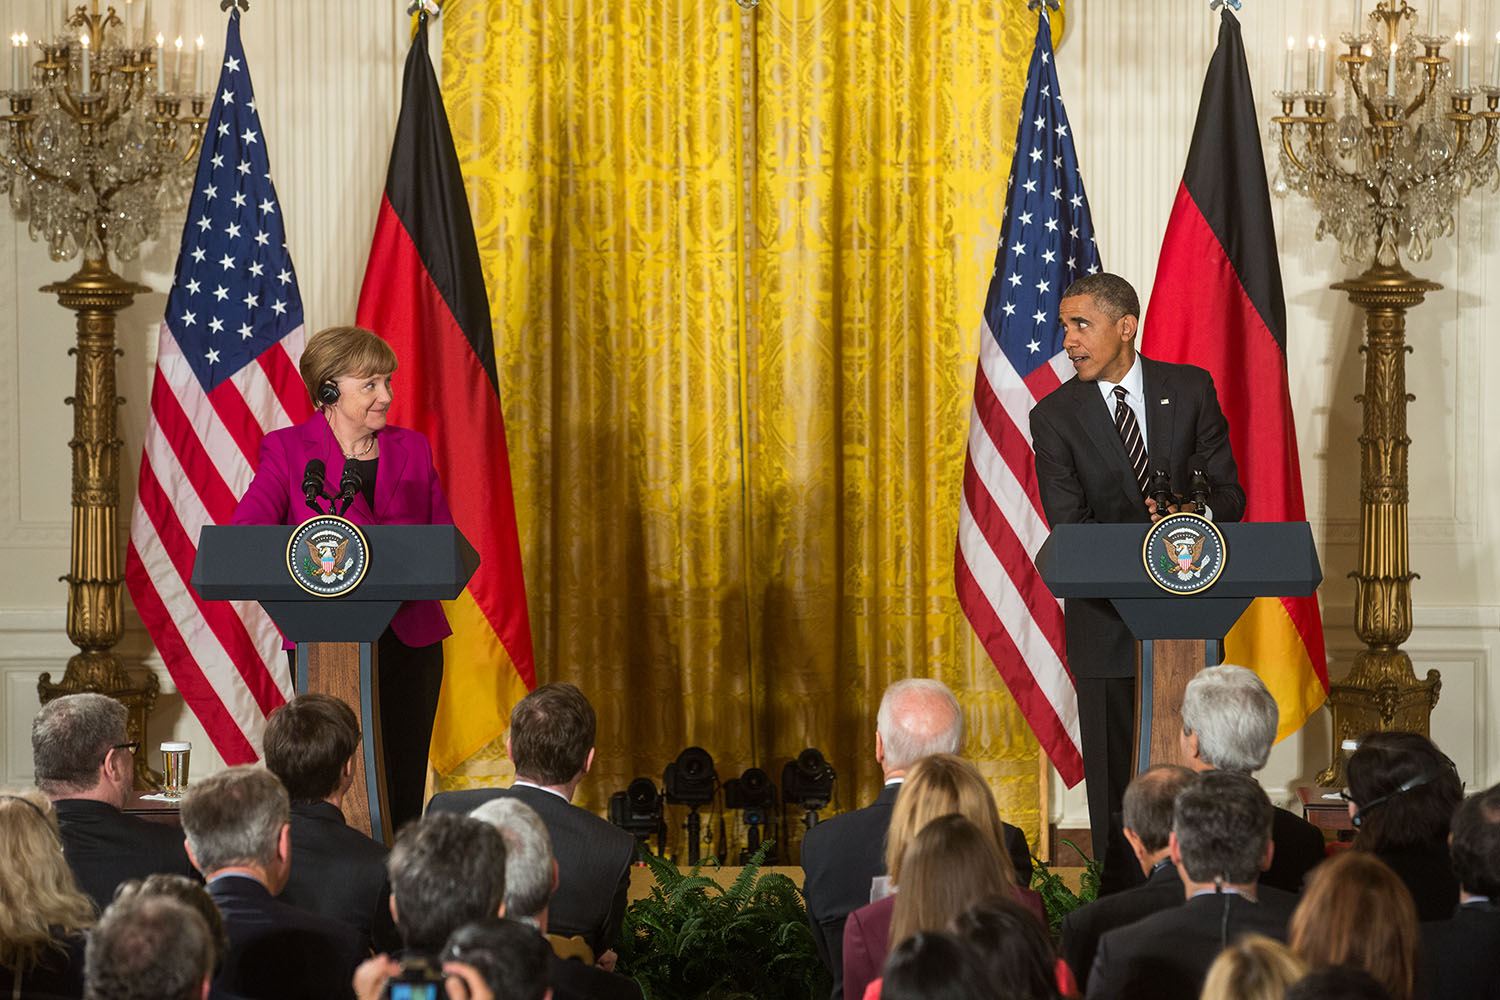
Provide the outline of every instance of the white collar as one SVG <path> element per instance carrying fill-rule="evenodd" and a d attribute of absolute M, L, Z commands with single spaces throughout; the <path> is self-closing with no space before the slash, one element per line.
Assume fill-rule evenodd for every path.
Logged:
<path fill-rule="evenodd" d="M 1113 402 L 1112 397 L 1116 385 L 1123 386 L 1127 392 L 1127 398 L 1135 400 L 1144 400 L 1143 369 L 1140 352 L 1136 352 L 1131 367 L 1119 383 L 1112 383 L 1102 379 L 1095 380 L 1106 402 Z"/>
<path fill-rule="evenodd" d="M 519 778 L 515 778 L 512 787 L 529 787 L 548 792 L 571 804 L 571 800 L 567 795 L 553 787 L 541 785 L 531 781 Z"/>

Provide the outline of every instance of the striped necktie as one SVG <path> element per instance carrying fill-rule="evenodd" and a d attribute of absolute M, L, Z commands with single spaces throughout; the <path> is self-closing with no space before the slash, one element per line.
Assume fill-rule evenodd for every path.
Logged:
<path fill-rule="evenodd" d="M 1113 391 L 1116 399 L 1114 422 L 1125 448 L 1143 496 L 1148 486 L 1147 456 L 1143 440 L 1137 420 L 1133 411 L 1126 401 L 1127 389 L 1123 386 L 1116 386 Z"/>

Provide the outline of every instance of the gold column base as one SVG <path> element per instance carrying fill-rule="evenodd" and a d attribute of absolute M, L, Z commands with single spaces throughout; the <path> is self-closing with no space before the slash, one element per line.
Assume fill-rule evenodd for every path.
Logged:
<path fill-rule="evenodd" d="M 148 673 L 143 684 L 135 685 L 124 669 L 120 657 L 106 650 L 86 650 L 76 654 L 69 660 L 64 677 L 59 683 L 52 683 L 50 671 L 41 674 L 37 687 L 40 702 L 44 704 L 58 697 L 82 693 L 101 693 L 121 702 L 127 708 L 127 738 L 137 743 L 135 754 L 135 788 L 141 791 L 159 791 L 162 786 L 162 775 L 148 764 L 147 718 L 152 711 L 159 693 L 159 683 L 155 675 Z"/>
<path fill-rule="evenodd" d="M 1408 655 L 1396 647 L 1385 650 L 1368 650 L 1357 653 L 1353 667 L 1345 678 L 1331 684 L 1327 702 L 1333 718 L 1333 751 L 1330 766 L 1315 777 L 1318 785 L 1328 787 L 1345 785 L 1344 771 L 1348 755 L 1342 744 L 1347 740 L 1357 740 L 1368 733 L 1378 731 L 1399 731 L 1429 735 L 1431 710 L 1440 698 L 1441 680 L 1438 670 L 1429 670 L 1424 680 L 1418 680 Z"/>

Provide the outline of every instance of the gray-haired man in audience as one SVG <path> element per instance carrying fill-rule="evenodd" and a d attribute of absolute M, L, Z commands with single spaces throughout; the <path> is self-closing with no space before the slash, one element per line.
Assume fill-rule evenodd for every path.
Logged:
<path fill-rule="evenodd" d="M 127 734 L 127 712 L 124 705 L 102 694 L 86 693 L 57 698 L 45 704 L 33 719 L 31 738 L 36 785 L 53 801 L 61 832 L 65 857 L 81 888 L 102 910 L 109 905 L 119 884 L 156 873 L 194 874 L 179 834 L 171 826 L 147 821 L 123 812 L 132 791 L 134 776 L 133 744 Z"/>
<path fill-rule="evenodd" d="M 1182 710 L 1183 734 L 1181 738 L 1184 761 L 1196 771 L 1219 770 L 1250 775 L 1264 767 L 1276 737 L 1280 713 L 1274 698 L 1258 675 L 1244 667 L 1227 664 L 1205 668 L 1190 681 L 1185 690 Z M 1319 829 L 1286 809 L 1274 808 L 1272 838 L 1276 850 L 1270 867 L 1261 875 L 1260 884 L 1299 893 L 1307 872 L 1325 858 L 1325 841 Z"/>
<path fill-rule="evenodd" d="M 89 937 L 86 952 L 86 997 L 90 1000 L 203 1000 L 209 995 L 214 953 L 210 931 L 203 916 L 181 901 L 164 897 L 133 895 L 110 905 Z"/>
<path fill-rule="evenodd" d="M 471 817 L 489 824 L 499 831 L 506 848 L 505 881 L 505 909 L 508 917 L 532 923 L 543 936 L 548 932 L 549 901 L 560 880 L 559 866 L 553 855 L 548 831 L 540 816 L 528 805 L 516 798 L 498 798 L 485 802 L 470 813 Z M 639 1000 L 642 991 L 633 980 L 575 960 L 564 960 L 552 954 L 549 972 L 555 1000 Z"/>

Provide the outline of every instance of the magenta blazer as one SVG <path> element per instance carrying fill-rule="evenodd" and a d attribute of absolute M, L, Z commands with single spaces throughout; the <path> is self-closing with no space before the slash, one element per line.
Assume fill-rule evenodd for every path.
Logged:
<path fill-rule="evenodd" d="M 318 412 L 299 426 L 274 431 L 263 437 L 255 477 L 234 511 L 231 524 L 298 524 L 314 514 L 304 501 L 301 485 L 307 461 L 317 458 L 325 463 L 325 493 L 336 495 L 345 459 L 324 416 Z M 433 463 L 430 444 L 421 433 L 389 425 L 379 433 L 379 453 L 373 511 L 362 494 L 357 494 L 344 516 L 353 523 L 367 525 L 424 524 L 453 524 L 453 518 Z M 401 642 L 414 647 L 430 645 L 452 634 L 439 601 L 433 600 L 403 602 L 390 626 Z"/>

